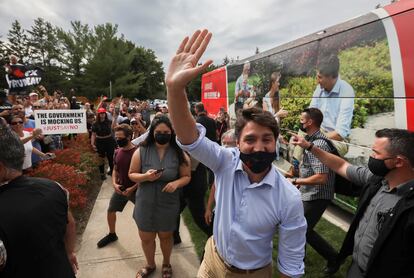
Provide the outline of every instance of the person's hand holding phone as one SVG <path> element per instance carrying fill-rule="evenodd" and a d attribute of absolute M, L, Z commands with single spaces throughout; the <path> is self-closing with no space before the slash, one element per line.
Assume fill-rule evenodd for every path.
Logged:
<path fill-rule="evenodd" d="M 122 185 L 118 184 L 113 184 L 113 185 L 115 192 L 121 195 L 123 195 Z"/>
<path fill-rule="evenodd" d="M 153 169 L 149 169 L 146 173 L 147 179 L 149 181 L 154 181 L 161 177 L 163 169 L 159 169 L 157 170 Z"/>

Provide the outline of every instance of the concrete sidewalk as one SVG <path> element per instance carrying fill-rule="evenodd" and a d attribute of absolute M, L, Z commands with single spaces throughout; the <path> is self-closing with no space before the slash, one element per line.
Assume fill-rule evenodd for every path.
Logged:
<path fill-rule="evenodd" d="M 80 269 L 77 276 L 81 278 L 90 278 L 94 277 L 105 278 L 123 278 L 134 277 L 139 269 L 146 264 L 145 256 L 141 247 L 141 243 L 138 234 L 138 229 L 132 216 L 133 208 L 133 204 L 129 203 L 125 208 L 123 212 L 117 214 L 117 230 L 118 240 L 101 249 L 97 249 L 97 242 L 108 233 L 108 228 L 106 218 L 106 213 L 113 190 L 109 177 L 103 184 L 100 192 L 98 196 L 88 223 L 83 236 L 81 246 L 77 254 Z M 188 230 L 183 221 L 181 221 L 180 233 L 183 243 L 174 247 L 171 258 L 171 262 L 174 277 L 191 278 L 195 277 L 199 266 L 199 260 L 195 252 Z M 156 261 L 158 270 L 150 277 L 161 277 L 162 254 L 159 245 L 157 240 Z"/>

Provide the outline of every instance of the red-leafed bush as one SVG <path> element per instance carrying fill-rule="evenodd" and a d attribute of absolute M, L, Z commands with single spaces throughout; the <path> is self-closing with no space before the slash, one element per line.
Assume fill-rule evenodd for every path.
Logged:
<path fill-rule="evenodd" d="M 87 183 L 87 179 L 85 174 L 78 171 L 74 166 L 66 165 L 54 162 L 54 161 L 49 160 L 41 162 L 33 171 L 29 172 L 31 176 L 36 177 L 48 178 L 59 183 L 68 190 L 70 198 L 70 204 L 69 204 L 72 209 L 77 209 L 84 208 L 86 204 L 87 200 L 87 196 L 85 188 L 83 188 Z"/>
<path fill-rule="evenodd" d="M 79 135 L 74 138 L 73 138 L 70 140 L 66 140 L 64 143 L 65 148 L 77 150 L 81 152 L 94 152 L 90 143 L 90 138 L 89 140 L 88 134 L 79 134 Z"/>
<path fill-rule="evenodd" d="M 56 158 L 54 160 L 55 163 L 63 164 L 65 165 L 76 166 L 80 164 L 81 162 L 81 153 L 78 151 L 74 149 L 70 148 L 65 148 L 67 149 L 59 150 L 55 151 Z"/>

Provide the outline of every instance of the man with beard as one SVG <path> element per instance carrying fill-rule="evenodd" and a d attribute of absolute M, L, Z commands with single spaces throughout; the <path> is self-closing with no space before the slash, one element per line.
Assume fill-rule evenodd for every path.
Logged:
<path fill-rule="evenodd" d="M 279 240 L 277 265 L 282 277 L 298 277 L 304 273 L 304 252 L 306 228 L 307 226 L 303 211 L 303 207 L 299 191 L 288 182 L 276 169 L 272 164 L 276 156 L 276 140 L 279 135 L 278 125 L 272 114 L 253 107 L 242 112 L 237 120 L 235 130 L 238 148 L 225 148 L 205 137 L 206 129 L 200 125 L 196 124 L 187 106 L 186 85 L 204 71 L 213 62 L 209 60 L 200 66 L 198 63 L 209 42 L 211 35 L 207 30 L 195 32 L 191 38 L 186 37 L 182 42 L 171 62 L 166 75 L 167 93 L 171 119 L 176 130 L 177 138 L 181 147 L 214 172 L 216 179 L 216 211 L 213 236 L 206 243 L 204 258 L 196 277 L 272 277 L 272 237 L 278 232 Z"/>

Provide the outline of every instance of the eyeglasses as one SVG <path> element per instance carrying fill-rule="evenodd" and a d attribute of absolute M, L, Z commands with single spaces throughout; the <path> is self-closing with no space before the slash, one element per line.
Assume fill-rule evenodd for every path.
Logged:
<path fill-rule="evenodd" d="M 130 123 L 132 124 L 130 125 L 135 125 L 139 124 L 135 121 L 134 121 Z"/>
<path fill-rule="evenodd" d="M 12 123 L 10 124 L 14 126 L 19 124 L 20 125 L 24 124 L 23 123 L 23 121 L 19 121 L 15 122 L 10 122 Z"/>

